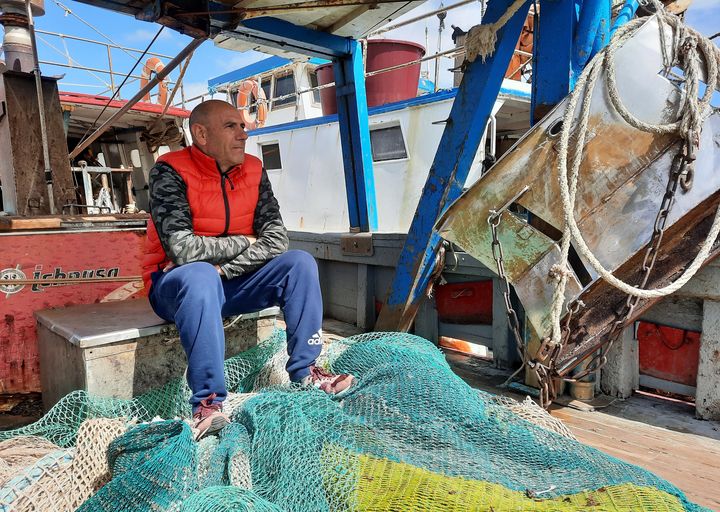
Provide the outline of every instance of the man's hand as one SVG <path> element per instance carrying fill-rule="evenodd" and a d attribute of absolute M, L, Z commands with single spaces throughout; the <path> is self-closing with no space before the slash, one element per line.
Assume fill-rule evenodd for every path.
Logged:
<path fill-rule="evenodd" d="M 217 269 L 218 273 L 221 277 L 225 275 L 223 270 L 222 269 L 219 265 L 215 265 L 213 266 Z"/>
<path fill-rule="evenodd" d="M 250 243 L 251 245 L 257 241 L 257 238 L 255 237 L 246 235 L 246 237 Z"/>

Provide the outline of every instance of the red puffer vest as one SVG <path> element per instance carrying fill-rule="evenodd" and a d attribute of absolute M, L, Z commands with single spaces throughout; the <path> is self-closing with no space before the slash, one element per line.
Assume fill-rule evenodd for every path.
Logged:
<path fill-rule="evenodd" d="M 258 199 L 262 168 L 261 160 L 251 155 L 245 155 L 244 163 L 231 169 L 223 178 L 214 159 L 193 146 L 183 150 L 167 153 L 157 160 L 168 164 L 181 176 L 187 187 L 187 197 L 192 215 L 194 234 L 202 236 L 241 235 L 255 235 L 253 228 L 254 214 Z M 162 246 L 152 219 L 148 223 L 143 264 L 143 279 L 146 292 L 150 290 L 152 273 L 165 267 L 169 261 Z"/>

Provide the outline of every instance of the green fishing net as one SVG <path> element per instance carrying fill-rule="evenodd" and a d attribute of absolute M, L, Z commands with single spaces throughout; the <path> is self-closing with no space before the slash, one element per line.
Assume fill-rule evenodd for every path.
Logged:
<path fill-rule="evenodd" d="M 82 504 L 81 511 L 293 511 L 491 511 L 554 510 L 690 511 L 705 510 L 689 502 L 678 488 L 652 474 L 521 418 L 493 396 L 473 389 L 453 373 L 442 354 L 432 343 L 412 335 L 397 333 L 373 333 L 349 338 L 332 345 L 322 363 L 334 372 L 352 372 L 359 381 L 346 395 L 337 398 L 319 391 L 294 388 L 268 380 L 268 367 L 282 363 L 284 333 L 277 333 L 257 347 L 226 362 L 227 380 L 232 394 L 226 403 L 233 422 L 217 436 L 196 442 L 187 422 L 189 393 L 183 382 L 171 383 L 161 389 L 129 401 L 92 398 L 79 392 L 67 396 L 36 424 L 0 435 L 0 439 L 21 435 L 42 436 L 65 448 L 76 444 L 79 425 L 90 418 L 124 418 L 129 428 L 106 448 L 110 479 Z"/>

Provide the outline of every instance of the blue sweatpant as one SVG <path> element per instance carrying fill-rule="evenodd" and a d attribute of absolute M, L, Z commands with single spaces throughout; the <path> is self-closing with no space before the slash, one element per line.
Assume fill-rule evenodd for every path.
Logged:
<path fill-rule="evenodd" d="M 149 297 L 151 305 L 158 316 L 176 324 L 188 361 L 187 379 L 192 393 L 191 404 L 195 406 L 213 393 L 217 394 L 216 401 L 224 400 L 227 395 L 223 369 L 225 342 L 222 318 L 230 316 L 258 311 L 268 307 L 279 306 L 283 311 L 286 327 L 289 360 L 286 368 L 292 381 L 297 382 L 310 373 L 309 369 L 319 355 L 322 347 L 321 328 L 323 307 L 316 262 L 311 255 L 303 251 L 291 250 L 269 261 L 256 271 L 229 280 L 221 278 L 214 266 L 204 262 L 191 263 L 176 267 L 165 273 L 157 272 L 152 275 L 153 283 Z"/>

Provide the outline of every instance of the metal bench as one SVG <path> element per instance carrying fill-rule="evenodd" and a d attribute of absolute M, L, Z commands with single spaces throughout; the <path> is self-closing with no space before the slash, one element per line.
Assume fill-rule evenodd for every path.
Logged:
<path fill-rule="evenodd" d="M 35 313 L 38 331 L 41 381 L 44 407 L 48 409 L 65 395 L 74 390 L 85 390 L 94 395 L 128 399 L 163 385 L 174 378 L 182 377 L 186 366 L 186 358 L 175 327 L 155 315 L 147 299 L 139 299 L 74 306 L 64 308 L 43 310 Z M 239 319 L 226 329 L 226 359 L 252 347 L 272 333 L 280 308 L 274 307 L 257 312 L 241 315 Z"/>

